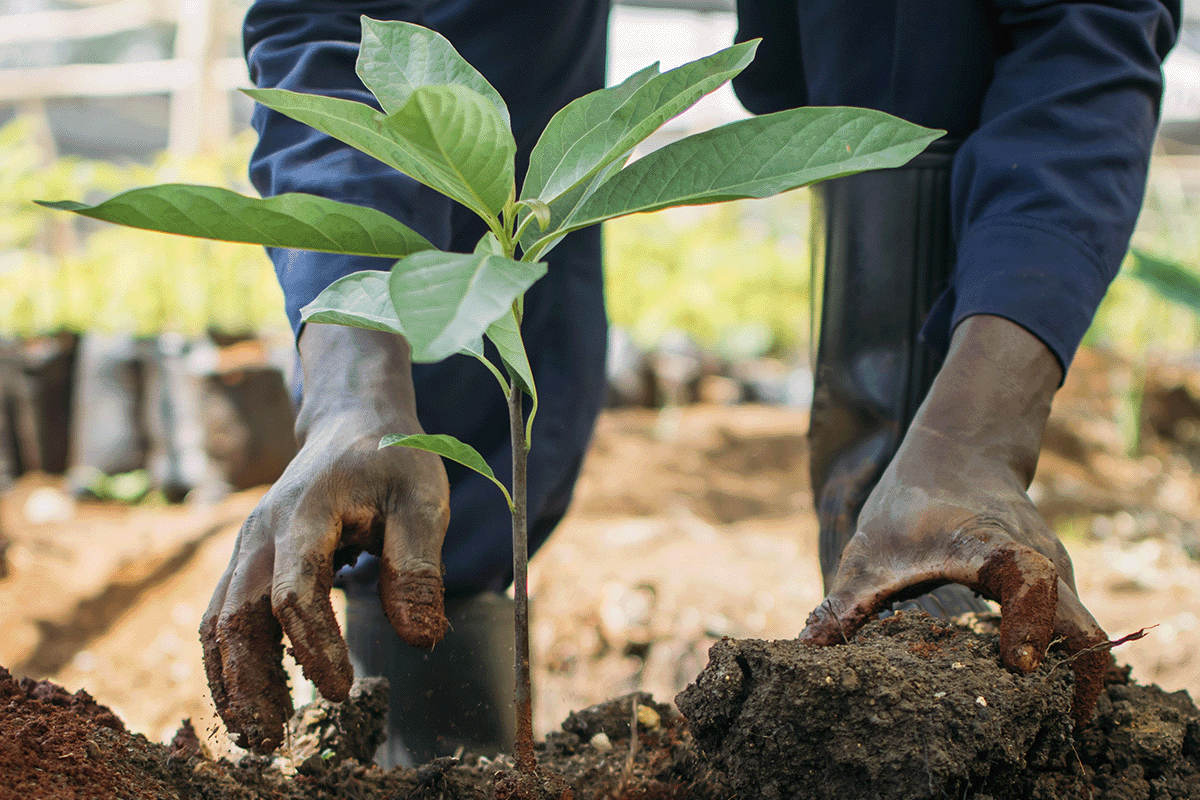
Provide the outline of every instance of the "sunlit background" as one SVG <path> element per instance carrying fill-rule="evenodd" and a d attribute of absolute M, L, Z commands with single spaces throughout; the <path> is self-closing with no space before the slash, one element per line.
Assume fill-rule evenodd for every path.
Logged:
<path fill-rule="evenodd" d="M 23 336 L 99 328 L 145 335 L 167 330 L 193 335 L 212 329 L 230 333 L 283 329 L 281 300 L 265 258 L 257 247 L 217 245 L 81 223 L 31 206 L 31 198 L 101 198 L 128 187 L 167 180 L 213 183 L 248 192 L 244 166 L 252 140 L 246 127 L 251 103 L 232 88 L 248 85 L 240 55 L 239 26 L 245 5 L 241 0 L 138 0 L 63 2 L 48 0 L 6 0 L 0 4 L 0 151 L 0 335 Z M 608 225 L 609 296 L 612 319 L 646 349 L 680 333 L 729 355 L 773 355 L 804 362 L 808 353 L 807 197 L 803 191 L 771 200 L 619 220 Z M 1189 2 L 1190 19 L 1166 67 L 1167 87 L 1161 140 L 1136 245 L 1188 267 L 1200 264 L 1200 234 L 1195 206 L 1200 176 L 1200 8 Z M 614 82 L 655 60 L 674 67 L 729 44 L 737 25 L 723 0 L 644 0 L 614 8 L 609 73 Z M 1188 350 L 1197 343 L 1194 310 L 1162 300 L 1144 281 L 1119 277 L 1089 339 L 1136 353 L 1146 348 Z M 746 115 L 727 85 L 666 126 L 645 147 Z"/>

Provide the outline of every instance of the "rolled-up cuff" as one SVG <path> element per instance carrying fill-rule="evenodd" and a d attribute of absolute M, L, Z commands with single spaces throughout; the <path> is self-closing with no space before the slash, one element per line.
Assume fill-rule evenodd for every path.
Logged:
<path fill-rule="evenodd" d="M 288 249 L 267 248 L 285 297 L 285 309 L 294 334 L 298 337 L 302 326 L 300 310 L 333 282 L 352 273 L 365 270 L 390 270 L 395 260 L 390 259 L 314 252 Z"/>
<path fill-rule="evenodd" d="M 929 344 L 945 353 L 952 330 L 966 317 L 982 313 L 1006 318 L 1032 332 L 1056 355 L 1065 373 L 1113 277 L 1084 243 L 1069 233 L 1029 218 L 1006 216 L 975 223 L 959 243 L 951 288 L 931 313 L 925 336 Z"/>

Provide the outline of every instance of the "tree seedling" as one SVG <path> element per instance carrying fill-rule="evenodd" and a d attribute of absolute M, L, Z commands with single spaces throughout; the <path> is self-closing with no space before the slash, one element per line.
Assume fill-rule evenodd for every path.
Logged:
<path fill-rule="evenodd" d="M 359 102 L 276 89 L 247 90 L 254 100 L 360 150 L 462 204 L 482 218 L 489 228 L 472 253 L 442 252 L 399 221 L 379 211 L 300 193 L 260 199 L 213 187 L 172 184 L 132 190 L 93 206 L 64 200 L 43 205 L 138 228 L 234 242 L 394 259 L 390 272 L 360 271 L 335 281 L 301 312 L 304 321 L 347 325 L 399 334 L 409 342 L 413 362 L 435 362 L 461 352 L 481 360 L 508 396 L 513 464 L 512 491 L 499 482 L 482 456 L 467 444 L 445 435 L 385 436 L 379 445 L 421 448 L 465 465 L 495 482 L 512 512 L 516 623 L 517 773 L 532 777 L 536 769 L 532 737 L 527 598 L 526 464 L 538 394 L 520 331 L 523 293 L 547 271 L 546 256 L 568 233 L 617 217 L 673 207 L 769 196 L 834 177 L 905 164 L 941 134 L 873 110 L 849 108 L 798 108 L 738 121 L 681 139 L 631 161 L 634 149 L 666 122 L 739 73 L 752 59 L 759 41 L 744 42 L 666 72 L 653 64 L 614 86 L 578 98 L 554 115 L 530 155 L 528 170 L 518 191 L 509 113 L 501 95 L 436 32 L 410 23 L 364 19 L 356 72 L 383 110 Z M 523 395 L 530 397 L 529 419 L 524 419 Z M 494 345 L 495 357 L 485 353 L 484 339 Z"/>

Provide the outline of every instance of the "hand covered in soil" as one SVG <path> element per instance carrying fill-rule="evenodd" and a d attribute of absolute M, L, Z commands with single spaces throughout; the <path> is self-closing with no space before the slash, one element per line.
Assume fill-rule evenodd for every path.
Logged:
<path fill-rule="evenodd" d="M 1026 674 L 1038 668 L 1054 638 L 1061 637 L 1069 650 L 1080 654 L 1072 664 L 1076 674 L 1073 714 L 1080 724 L 1090 718 L 1109 656 L 1105 648 L 1080 652 L 1107 643 L 1107 636 L 1078 598 L 1070 557 L 1026 494 L 1035 470 L 1051 401 L 1062 375 L 1057 359 L 1037 338 L 1009 320 L 983 315 L 970 317 L 957 326 L 947 358 L 896 455 L 862 509 L 856 533 L 844 550 L 830 593 L 809 618 L 800 640 L 826 646 L 847 641 L 860 627 L 894 600 L 912 598 L 945 583 L 960 583 L 1002 604 L 1001 657 L 1007 667 Z"/>
<path fill-rule="evenodd" d="M 328 598 L 335 570 L 365 551 L 381 557 L 379 589 L 387 616 L 401 637 L 414 646 L 430 648 L 446 633 L 440 553 L 449 518 L 447 477 L 439 456 L 408 448 L 377 448 L 382 436 L 392 433 L 419 433 L 407 342 L 391 334 L 309 323 L 298 342 L 305 383 L 305 398 L 297 420 L 298 454 L 242 526 L 230 562 L 203 617 L 200 631 L 208 680 L 217 709 L 240 746 L 267 753 L 279 746 L 292 706 L 282 665 L 282 632 L 287 632 L 297 661 L 326 699 L 337 702 L 347 698 L 354 674 Z"/>

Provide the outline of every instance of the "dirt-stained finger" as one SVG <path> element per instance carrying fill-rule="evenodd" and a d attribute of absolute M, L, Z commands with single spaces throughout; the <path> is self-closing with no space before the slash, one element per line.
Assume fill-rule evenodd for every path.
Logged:
<path fill-rule="evenodd" d="M 1072 702 L 1072 716 L 1077 726 L 1084 726 L 1091 720 L 1097 699 L 1104 686 L 1104 679 L 1112 659 L 1108 636 L 1083 605 L 1077 596 L 1064 582 L 1059 581 L 1057 613 L 1054 624 L 1055 635 L 1062 636 L 1072 657 L 1071 666 L 1075 674 L 1075 678 Z"/>
<path fill-rule="evenodd" d="M 400 637 L 413 646 L 430 649 L 445 636 L 448 625 L 444 610 L 444 589 L 442 579 L 441 550 L 449 520 L 449 510 L 445 494 L 429 489 L 437 487 L 422 487 L 398 504 L 387 519 L 384 543 L 380 566 L 379 593 L 387 617 Z"/>
<path fill-rule="evenodd" d="M 199 631 L 206 677 L 214 703 L 219 713 L 224 714 L 223 709 L 228 707 L 228 693 L 225 686 L 217 629 L 217 624 L 237 562 L 241 542 L 240 537 L 235 543 L 230 562 L 218 582 L 208 605 L 202 617 Z"/>
<path fill-rule="evenodd" d="M 282 662 L 282 629 L 272 612 L 270 592 L 274 547 L 271 539 L 247 534 L 247 528 L 257 524 L 253 515 L 243 528 L 243 539 L 252 544 L 243 543 L 213 635 L 218 645 L 224 691 L 224 707 L 218 709 L 228 728 L 238 736 L 238 746 L 260 753 L 270 753 L 282 742 L 285 724 L 292 712 L 292 703 Z"/>
<path fill-rule="evenodd" d="M 839 568 L 831 592 L 808 616 L 805 627 L 798 638 L 802 643 L 823 646 L 828 646 L 848 642 L 865 623 L 877 615 L 890 595 L 902 588 L 904 584 L 892 585 L 857 548 L 848 547 Z"/>
<path fill-rule="evenodd" d="M 1053 635 L 1059 582 L 1054 566 L 1045 556 L 1029 547 L 1013 543 L 1005 543 L 989 553 L 978 570 L 978 578 L 972 588 L 1000 601 L 1002 614 L 1000 638 L 1001 658 L 1006 667 L 1027 675 L 1037 668 L 1044 658 Z"/>
<path fill-rule="evenodd" d="M 340 702 L 347 698 L 353 681 L 353 672 L 345 642 L 341 634 L 330 600 L 334 572 L 333 555 L 338 543 L 339 527 L 328 512 L 297 511 L 278 534 L 279 540 L 288 542 L 287 548 L 277 547 L 271 596 L 273 611 L 291 643 L 293 655 L 307 677 L 327 701 Z"/>
<path fill-rule="evenodd" d="M 273 752 L 282 743 L 285 725 L 294 710 L 282 662 L 282 629 L 272 613 L 269 596 L 264 594 L 257 600 L 245 605 L 218 624 L 218 635 L 228 700 L 222 716 L 231 732 L 238 734 L 238 746 L 262 754 Z"/>
<path fill-rule="evenodd" d="M 845 603 L 833 594 L 825 598 L 807 617 L 805 627 L 797 637 L 801 643 L 818 646 L 830 646 L 848 642 L 869 618 L 857 613 L 852 618 L 844 613 Z"/>

